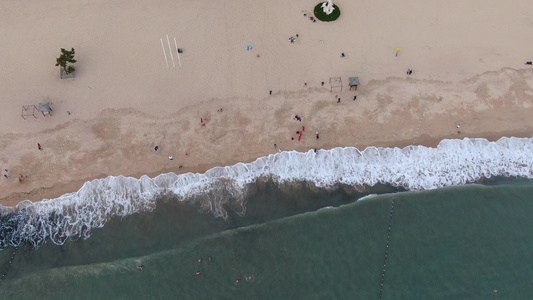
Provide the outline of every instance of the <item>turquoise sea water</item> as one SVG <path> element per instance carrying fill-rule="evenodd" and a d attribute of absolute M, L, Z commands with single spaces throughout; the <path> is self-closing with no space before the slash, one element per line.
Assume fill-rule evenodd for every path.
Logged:
<path fill-rule="evenodd" d="M 177 203 L 169 199 L 159 201 L 156 210 L 113 219 L 86 240 L 69 241 L 60 247 L 49 242 L 34 251 L 27 245 L 16 249 L 10 248 L 0 251 L 0 270 L 5 276 L 0 284 L 0 299 L 490 299 L 494 298 L 527 299 L 533 297 L 533 242 L 530 232 L 533 227 L 532 180 L 498 179 L 485 180 L 485 185 L 466 185 L 419 192 L 398 192 L 386 186 L 376 187 L 372 192 L 386 193 L 356 201 L 360 195 L 341 188 L 334 191 L 317 190 L 304 184 L 280 187 L 270 182 L 259 184 L 247 200 L 245 216 L 230 213 L 227 220 L 201 212 L 195 204 Z"/>

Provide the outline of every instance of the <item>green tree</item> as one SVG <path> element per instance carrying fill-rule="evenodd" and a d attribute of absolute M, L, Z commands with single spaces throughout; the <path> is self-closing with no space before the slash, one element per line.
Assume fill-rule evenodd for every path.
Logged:
<path fill-rule="evenodd" d="M 72 73 L 75 69 L 73 66 L 67 65 L 68 63 L 72 64 L 78 62 L 74 59 L 75 51 L 73 47 L 70 51 L 61 48 L 61 54 L 56 60 L 56 65 L 54 66 L 61 66 L 64 70 L 66 74 L 68 74 Z"/>

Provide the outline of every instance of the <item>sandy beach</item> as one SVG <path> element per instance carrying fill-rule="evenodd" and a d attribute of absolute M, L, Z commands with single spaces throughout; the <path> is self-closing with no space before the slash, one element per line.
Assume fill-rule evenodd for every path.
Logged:
<path fill-rule="evenodd" d="M 317 2 L 313 1 L 164 1 L 71 1 L 51 0 L 46 2 L 6 1 L 0 4 L 0 44 L 4 58 L 0 64 L 1 108 L 0 147 L 0 169 L 10 178 L 0 180 L 0 205 L 13 206 L 23 200 L 35 201 L 77 191 L 87 180 L 114 175 L 139 177 L 144 174 L 151 176 L 166 172 L 203 172 L 211 167 L 251 161 L 277 151 L 320 149 L 347 146 L 403 147 L 411 144 L 435 146 L 443 139 L 478 137 L 496 140 L 503 136 L 533 137 L 533 67 L 524 63 L 533 59 L 533 2 L 518 0 L 512 3 L 476 0 L 467 2 L 451 1 L 444 3 L 410 0 L 394 3 L 387 1 L 333 1 L 341 8 L 341 17 L 332 23 L 312 22 L 309 18 Z M 75 78 L 61 80 L 55 63 L 61 48 L 76 49 Z M 41 102 L 52 102 L 52 117 L 39 113 L 22 119 L 22 105 L 37 105 Z M 361 81 L 356 91 L 349 90 L 348 79 L 357 75 Z M 331 88 L 329 80 L 341 76 L 343 88 Z M 297 133 L 303 125 L 306 129 L 300 142 Z M 175 45 L 183 49 L 179 59 Z M 294 44 L 288 40 L 298 34 Z"/>

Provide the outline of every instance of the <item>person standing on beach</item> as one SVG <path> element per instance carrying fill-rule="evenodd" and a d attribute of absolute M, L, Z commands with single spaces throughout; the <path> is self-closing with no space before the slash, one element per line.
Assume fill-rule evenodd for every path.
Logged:
<path fill-rule="evenodd" d="M 40 144 L 39 142 L 38 144 L 38 150 L 40 150 L 41 152 L 42 148 Z"/>

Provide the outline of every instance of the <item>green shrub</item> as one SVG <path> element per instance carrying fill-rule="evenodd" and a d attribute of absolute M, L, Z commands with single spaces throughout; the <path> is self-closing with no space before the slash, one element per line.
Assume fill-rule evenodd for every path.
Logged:
<path fill-rule="evenodd" d="M 324 22 L 328 22 L 333 21 L 339 18 L 340 14 L 340 10 L 337 5 L 333 4 L 334 8 L 333 12 L 329 15 L 328 15 L 324 12 L 322 7 L 321 7 L 324 2 L 321 2 L 315 6 L 314 13 L 315 17 L 319 20 Z"/>

